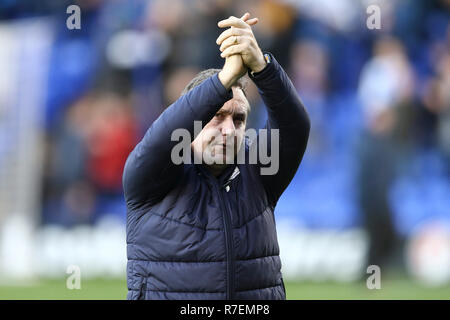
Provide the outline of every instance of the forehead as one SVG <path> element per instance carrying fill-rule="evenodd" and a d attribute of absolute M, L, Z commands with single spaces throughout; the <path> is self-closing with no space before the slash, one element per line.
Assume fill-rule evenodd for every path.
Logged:
<path fill-rule="evenodd" d="M 247 114 L 248 108 L 248 102 L 245 96 L 240 88 L 233 87 L 233 98 L 227 101 L 218 112 L 237 113 L 243 113 Z"/>

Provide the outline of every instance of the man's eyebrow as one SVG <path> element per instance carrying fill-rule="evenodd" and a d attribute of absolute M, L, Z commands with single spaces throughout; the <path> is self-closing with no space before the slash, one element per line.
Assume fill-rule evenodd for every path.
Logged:
<path fill-rule="evenodd" d="M 238 117 L 245 117 L 246 116 L 246 112 L 236 112 L 234 115 Z"/>
<path fill-rule="evenodd" d="M 241 116 L 239 117 L 246 116 L 247 114 L 247 112 L 245 111 L 238 110 L 240 111 L 236 111 L 232 114 L 235 116 Z M 215 115 L 231 114 L 233 113 L 228 110 L 221 110 L 217 111 Z"/>

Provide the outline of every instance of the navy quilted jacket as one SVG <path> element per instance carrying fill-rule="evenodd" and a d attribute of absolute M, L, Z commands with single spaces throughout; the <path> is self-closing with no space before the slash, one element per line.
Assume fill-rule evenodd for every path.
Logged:
<path fill-rule="evenodd" d="M 126 163 L 123 178 L 125 198 L 127 203 L 127 271 L 128 299 L 286 299 L 283 282 L 274 215 L 274 209 L 278 199 L 295 174 L 306 148 L 310 126 L 309 118 L 288 76 L 272 55 L 272 62 L 261 72 L 249 76 L 256 85 L 268 111 L 267 129 L 278 128 L 280 137 L 280 165 L 277 175 L 260 175 L 260 164 L 244 164 L 230 165 L 217 179 L 201 164 L 173 164 L 170 157 L 172 148 L 179 141 L 171 141 L 171 133 L 178 128 L 186 128 L 194 136 L 194 120 L 201 120 L 204 126 L 227 101 L 232 98 L 232 92 L 225 89 L 215 74 L 170 105 L 151 126 L 142 140 L 131 153 Z M 245 151 L 249 150 L 252 143 L 244 139 Z"/>

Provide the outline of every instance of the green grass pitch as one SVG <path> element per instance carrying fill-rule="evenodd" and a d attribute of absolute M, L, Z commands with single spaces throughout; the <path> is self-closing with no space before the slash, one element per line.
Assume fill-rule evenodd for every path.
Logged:
<path fill-rule="evenodd" d="M 396 278 L 383 281 L 380 289 L 368 290 L 364 281 L 354 282 L 345 284 L 326 282 L 321 283 L 305 282 L 286 282 L 287 299 L 291 300 L 326 299 L 361 299 L 365 300 L 370 299 L 450 299 L 450 286 L 434 288 L 430 288 L 420 285 L 405 278 Z M 66 279 L 43 279 L 30 282 L 17 283 L 13 284 L 0 283 L 0 299 L 4 300 L 21 299 L 53 299 L 62 300 L 81 299 L 85 300 L 98 299 L 107 299 L 122 300 L 126 298 L 127 289 L 125 280 L 111 279 L 103 279 L 87 280 L 81 281 L 81 289 L 77 290 L 76 289 L 70 290 L 66 288 Z"/>

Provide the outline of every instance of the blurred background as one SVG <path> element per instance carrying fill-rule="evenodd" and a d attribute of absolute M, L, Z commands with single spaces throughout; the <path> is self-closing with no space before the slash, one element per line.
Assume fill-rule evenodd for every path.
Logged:
<path fill-rule="evenodd" d="M 123 166 L 128 154 L 163 110 L 178 98 L 183 88 L 196 73 L 205 68 L 220 68 L 223 64 L 215 40 L 220 33 L 217 22 L 231 15 L 240 16 L 247 11 L 261 20 L 253 29 L 261 48 L 274 54 L 291 78 L 310 115 L 312 126 L 308 147 L 299 171 L 277 204 L 276 219 L 288 299 L 450 299 L 450 0 L 272 0 L 250 1 L 218 0 L 79 0 L 0 0 L 0 299 L 126 299 L 126 242 L 125 235 L 126 210 L 121 184 Z M 252 109 L 247 127 L 262 128 L 267 116 L 254 84 L 248 94 Z M 366 286 L 369 265 L 378 265 L 381 271 L 381 290 L 369 290 Z M 67 290 L 66 285 L 70 265 L 80 266 L 82 290 Z M 66 20 L 72 15 L 65 10 L 74 3 L 81 8 L 81 29 L 67 29 Z M 381 29 L 369 30 L 366 24 L 370 4 L 381 8 Z"/>

